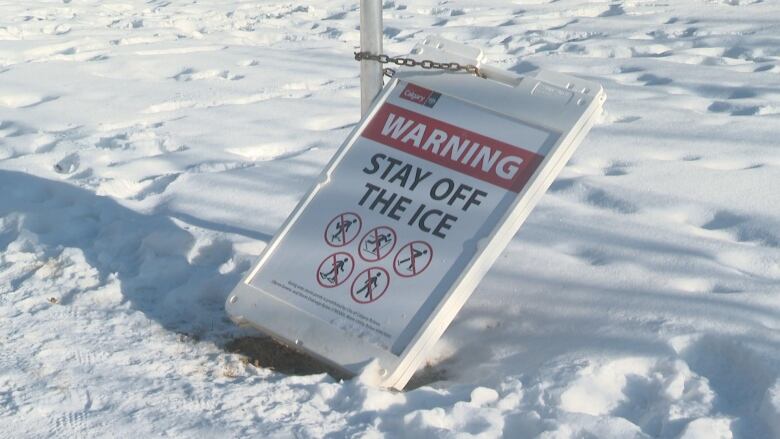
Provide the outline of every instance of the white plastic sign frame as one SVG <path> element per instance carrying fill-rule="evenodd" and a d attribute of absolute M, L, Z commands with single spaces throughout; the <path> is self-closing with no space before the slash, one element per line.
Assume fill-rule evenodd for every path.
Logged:
<path fill-rule="evenodd" d="M 460 74 L 399 72 L 390 82 L 261 255 L 258 263 L 228 297 L 226 311 L 237 324 L 250 325 L 349 374 L 356 374 L 373 359 L 379 360 L 382 386 L 402 389 L 510 240 L 568 160 L 601 111 L 605 95 L 600 85 L 573 77 L 547 72 L 529 78 L 501 72 L 501 81 Z M 424 45 L 417 55 L 427 58 L 444 58 L 440 43 Z"/>

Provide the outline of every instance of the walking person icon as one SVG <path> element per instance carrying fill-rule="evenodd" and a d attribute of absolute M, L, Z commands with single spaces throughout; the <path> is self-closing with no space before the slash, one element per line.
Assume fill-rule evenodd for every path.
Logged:
<path fill-rule="evenodd" d="M 316 280 L 319 285 L 325 288 L 332 288 L 342 284 L 351 276 L 354 268 L 354 260 L 352 256 L 345 252 L 337 252 L 326 257 L 320 264 L 317 270 Z"/>
<path fill-rule="evenodd" d="M 389 285 L 389 275 L 385 269 L 380 267 L 371 267 L 358 274 L 352 283 L 351 290 L 351 296 L 354 301 L 363 304 L 371 303 L 379 299 L 386 291 Z"/>
<path fill-rule="evenodd" d="M 371 293 L 373 289 L 377 287 L 377 280 L 382 276 L 382 272 L 378 272 L 372 276 L 368 275 L 370 276 L 364 281 L 364 286 L 354 293 L 358 295 L 364 291 L 366 291 L 365 298 L 368 298 Z"/>

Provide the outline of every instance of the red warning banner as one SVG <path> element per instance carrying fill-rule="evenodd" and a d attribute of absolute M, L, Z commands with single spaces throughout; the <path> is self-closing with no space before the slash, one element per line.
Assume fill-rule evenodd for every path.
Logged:
<path fill-rule="evenodd" d="M 535 153 L 465 129 L 385 102 L 361 135 L 369 139 L 514 192 L 520 192 L 542 161 L 543 156 Z"/>

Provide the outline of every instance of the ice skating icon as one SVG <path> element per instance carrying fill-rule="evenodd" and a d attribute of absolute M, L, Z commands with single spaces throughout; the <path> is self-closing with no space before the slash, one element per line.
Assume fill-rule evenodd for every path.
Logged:
<path fill-rule="evenodd" d="M 378 261 L 390 254 L 395 246 L 396 240 L 396 234 L 394 230 L 385 226 L 381 226 L 373 229 L 366 233 L 361 240 L 359 246 L 359 253 L 361 258 L 369 262 L 373 262 Z"/>
<path fill-rule="evenodd" d="M 332 267 L 329 271 L 325 272 L 323 271 L 327 268 L 327 264 L 321 272 L 320 270 L 319 274 L 320 278 L 326 281 L 332 285 L 335 285 L 339 283 L 339 276 L 346 277 L 344 274 L 346 270 L 345 266 L 351 265 L 349 257 L 345 257 L 339 258 L 334 256 L 332 261 Z"/>
<path fill-rule="evenodd" d="M 370 267 L 356 276 L 352 283 L 351 290 L 351 296 L 354 301 L 363 304 L 371 303 L 379 299 L 387 290 L 390 281 L 388 272 L 384 268 L 378 267 Z"/>
<path fill-rule="evenodd" d="M 325 288 L 332 288 L 342 284 L 350 277 L 354 269 L 354 260 L 352 256 L 345 252 L 338 252 L 326 257 L 320 264 L 317 270 L 317 281 L 319 285 Z"/>
<path fill-rule="evenodd" d="M 394 258 L 393 266 L 395 273 L 402 277 L 412 277 L 421 273 L 428 268 L 432 260 L 433 254 L 433 249 L 426 241 L 414 241 L 400 248 Z"/>
<path fill-rule="evenodd" d="M 329 222 L 324 233 L 324 238 L 327 244 L 333 247 L 341 247 L 346 245 L 353 241 L 358 235 L 362 227 L 362 223 L 361 219 L 356 213 L 346 212 L 338 215 Z"/>

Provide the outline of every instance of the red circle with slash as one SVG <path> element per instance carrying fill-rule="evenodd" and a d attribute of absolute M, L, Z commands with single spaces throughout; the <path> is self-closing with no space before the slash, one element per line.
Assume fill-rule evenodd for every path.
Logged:
<path fill-rule="evenodd" d="M 325 288 L 333 288 L 346 282 L 353 272 L 355 266 L 354 259 L 349 253 L 343 252 L 336 252 L 326 257 L 319 265 L 316 276 L 318 284 Z"/>
<path fill-rule="evenodd" d="M 366 304 L 374 302 L 384 295 L 388 288 L 390 283 L 389 273 L 383 267 L 370 267 L 359 273 L 353 281 L 351 287 L 351 296 L 354 301 L 361 304 Z"/>
<path fill-rule="evenodd" d="M 433 249 L 426 241 L 413 241 L 400 249 L 395 255 L 393 263 L 393 269 L 397 275 L 408 278 L 418 275 L 427 269 L 432 262 L 433 254 Z"/>
<path fill-rule="evenodd" d="M 345 212 L 338 215 L 331 220 L 326 227 L 324 234 L 324 238 L 327 244 L 332 247 L 342 247 L 352 242 L 359 234 L 362 227 L 362 220 L 358 214 L 351 212 Z"/>
<path fill-rule="evenodd" d="M 359 254 L 361 258 L 368 262 L 375 262 L 380 260 L 390 254 L 395 247 L 396 241 L 396 233 L 392 228 L 385 226 L 380 226 L 372 229 L 365 234 L 361 240 L 359 246 Z"/>

